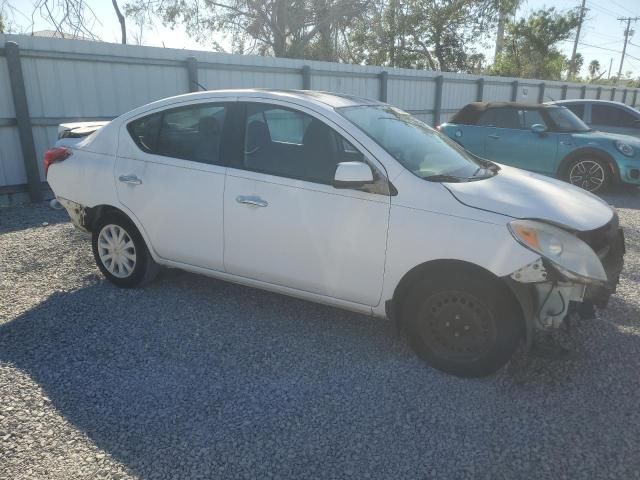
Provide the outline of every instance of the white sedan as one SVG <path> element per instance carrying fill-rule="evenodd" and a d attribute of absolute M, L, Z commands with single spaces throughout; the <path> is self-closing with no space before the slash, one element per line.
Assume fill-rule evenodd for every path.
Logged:
<path fill-rule="evenodd" d="M 624 242 L 615 211 L 600 199 L 565 183 L 477 158 L 416 118 L 387 104 L 349 96 L 311 91 L 231 90 L 194 93 L 157 101 L 124 114 L 85 137 L 48 151 L 44 159 L 48 182 L 78 227 L 91 232 L 95 261 L 106 278 L 120 287 L 137 287 L 150 281 L 160 266 L 169 266 L 394 320 L 405 331 L 412 346 L 432 366 L 455 375 L 472 377 L 491 374 L 507 363 L 522 340 L 530 345 L 537 332 L 559 326 L 569 315 L 605 306 L 610 294 L 614 292 L 623 263 Z"/>

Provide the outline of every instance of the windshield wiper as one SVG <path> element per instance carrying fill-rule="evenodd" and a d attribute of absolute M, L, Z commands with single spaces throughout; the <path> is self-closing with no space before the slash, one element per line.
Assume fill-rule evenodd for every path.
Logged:
<path fill-rule="evenodd" d="M 456 183 L 460 182 L 467 181 L 467 179 L 451 175 L 441 174 L 435 174 L 437 175 L 432 175 L 421 177 L 425 180 L 433 182 L 443 182 Z"/>

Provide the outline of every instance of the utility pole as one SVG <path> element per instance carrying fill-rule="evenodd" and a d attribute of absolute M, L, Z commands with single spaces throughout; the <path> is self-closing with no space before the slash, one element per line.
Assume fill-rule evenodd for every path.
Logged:
<path fill-rule="evenodd" d="M 575 66 L 576 54 L 577 48 L 581 31 L 581 27 L 583 22 L 585 9 L 585 4 L 586 0 L 582 0 L 582 3 L 580 8 L 580 12 L 579 23 L 577 27 L 576 35 L 574 43 L 573 48 L 570 64 L 569 75 L 569 80 L 575 76 L 576 64 Z"/>
<path fill-rule="evenodd" d="M 637 22 L 640 18 L 640 17 L 618 17 L 618 21 L 626 21 L 627 25 L 624 32 L 625 36 L 625 40 L 617 78 L 617 82 L 619 85 L 622 72 L 623 65 L 626 52 L 627 45 L 629 38 L 633 33 L 630 27 L 631 21 Z"/>
<path fill-rule="evenodd" d="M 609 80 L 611 75 L 612 67 L 613 58 L 610 59 L 610 64 L 609 68 L 607 72 L 607 80 Z"/>

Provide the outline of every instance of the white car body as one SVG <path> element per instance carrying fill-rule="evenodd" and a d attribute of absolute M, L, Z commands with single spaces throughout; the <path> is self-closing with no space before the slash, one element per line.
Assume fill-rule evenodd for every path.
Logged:
<path fill-rule="evenodd" d="M 600 199 L 570 185 L 515 168 L 504 167 L 496 177 L 469 183 L 428 182 L 411 173 L 371 138 L 335 110 L 367 101 L 350 97 L 314 92 L 246 90 L 199 92 L 165 99 L 138 108 L 117 118 L 73 146 L 70 158 L 50 166 L 47 182 L 80 227 L 87 210 L 107 205 L 124 212 L 138 227 L 156 263 L 380 317 L 391 316 L 388 305 L 402 280 L 415 268 L 433 261 L 458 261 L 473 265 L 514 284 L 531 282 L 532 265 L 540 265 L 541 256 L 515 240 L 507 225 L 514 219 L 538 219 L 575 231 L 595 230 L 612 221 L 615 211 Z M 126 128 L 130 121 L 170 107 L 200 103 L 242 101 L 272 104 L 300 110 L 330 126 L 363 154 L 371 166 L 392 184 L 397 194 L 388 195 L 309 182 L 219 165 L 204 164 L 142 152 Z M 540 321 L 557 326 L 569 309 L 553 301 L 539 309 L 549 283 L 537 283 L 538 295 L 526 309 L 529 332 Z M 585 283 L 561 283 L 566 300 L 581 301 L 585 294 Z M 268 208 L 238 202 L 239 197 L 264 200 Z M 141 184 L 125 183 L 130 178 L 141 180 Z"/>

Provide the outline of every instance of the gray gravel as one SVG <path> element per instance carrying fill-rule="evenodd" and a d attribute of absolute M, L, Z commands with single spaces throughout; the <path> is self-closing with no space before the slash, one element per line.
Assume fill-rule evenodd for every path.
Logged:
<path fill-rule="evenodd" d="M 64 213 L 41 206 L 0 210 L 0 478 L 261 478 L 448 478 L 602 478 L 628 479 L 640 477 L 640 192 L 632 191 L 609 197 L 618 206 L 628 240 L 627 264 L 618 294 L 596 320 L 584 322 L 570 339 L 576 353 L 570 361 L 521 358 L 493 378 L 466 381 L 442 374 L 421 364 L 387 322 L 177 271 L 163 271 L 156 282 L 144 290 L 119 290 L 102 279 L 93 263 L 88 239 L 70 225 Z"/>

